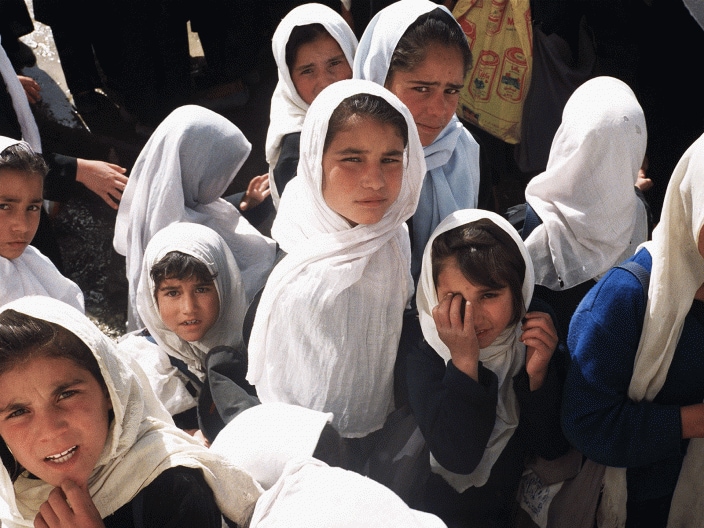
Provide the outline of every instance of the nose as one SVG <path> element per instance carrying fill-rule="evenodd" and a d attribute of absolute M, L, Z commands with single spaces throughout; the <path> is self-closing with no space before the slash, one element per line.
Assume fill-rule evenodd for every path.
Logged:
<path fill-rule="evenodd" d="M 324 89 L 337 81 L 334 73 L 331 69 L 325 68 L 322 72 L 318 78 L 318 81 L 316 89 L 316 96 Z"/>
<path fill-rule="evenodd" d="M 194 312 L 196 308 L 197 302 L 193 294 L 188 292 L 182 296 L 181 301 L 181 309 L 182 313 L 186 314 L 190 314 Z"/>
<path fill-rule="evenodd" d="M 444 95 L 446 95 L 441 91 L 437 91 L 437 93 L 433 93 L 433 95 L 428 99 L 428 103 L 426 108 L 426 112 L 431 116 L 440 118 L 445 116 L 448 110 L 448 103 L 445 99 Z"/>
<path fill-rule="evenodd" d="M 19 213 L 12 216 L 10 220 L 11 230 L 16 233 L 25 233 L 29 231 L 30 221 L 29 215 L 21 213 Z"/>
<path fill-rule="evenodd" d="M 56 438 L 67 429 L 68 423 L 63 413 L 57 409 L 52 409 L 42 412 L 37 412 L 37 416 L 34 421 L 34 433 L 33 437 L 41 441 L 50 441 Z"/>
<path fill-rule="evenodd" d="M 385 181 L 383 170 L 381 163 L 372 163 L 364 173 L 361 182 L 363 187 L 377 191 L 384 187 Z"/>

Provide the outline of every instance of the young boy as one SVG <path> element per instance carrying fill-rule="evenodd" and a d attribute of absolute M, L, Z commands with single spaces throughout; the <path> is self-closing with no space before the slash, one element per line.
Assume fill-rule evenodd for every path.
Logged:
<path fill-rule="evenodd" d="M 0 136 L 0 305 L 27 295 L 46 295 L 63 301 L 84 312 L 83 294 L 78 286 L 60 273 L 51 261 L 35 248 L 29 245 L 37 232 L 43 200 L 43 182 L 48 169 L 41 155 L 35 153 L 26 142 Z"/>

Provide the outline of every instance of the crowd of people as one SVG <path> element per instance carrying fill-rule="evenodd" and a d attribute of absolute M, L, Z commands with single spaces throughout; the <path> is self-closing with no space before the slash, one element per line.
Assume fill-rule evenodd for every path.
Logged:
<path fill-rule="evenodd" d="M 181 69 L 168 70 L 158 96 L 136 83 L 123 92 L 150 111 L 151 132 L 131 167 L 46 152 L 30 106 L 36 89 L 0 47 L 0 235 L 0 521 L 7 527 L 233 527 L 360 526 L 478 528 L 697 527 L 704 518 L 701 472 L 704 451 L 704 118 L 690 128 L 694 136 L 671 171 L 661 204 L 653 210 L 648 116 L 634 86 L 602 69 L 580 83 L 563 103 L 544 166 L 526 179 L 522 198 L 508 208 L 497 208 L 497 176 L 509 147 L 458 116 L 459 96 L 478 60 L 451 1 L 399 0 L 366 4 L 362 12 L 350 1 L 283 6 L 270 40 L 279 79 L 272 96 L 265 152 L 268 173 L 253 177 L 243 193 L 227 193 L 253 147 L 238 127 L 216 110 L 222 95 L 246 105 L 248 73 L 240 54 L 251 44 L 253 5 L 221 1 L 194 17 L 185 2 L 176 12 L 134 8 L 159 40 L 175 42 L 186 19 L 201 33 L 211 78 L 199 100 L 179 96 Z M 119 339 L 109 338 L 87 317 L 83 291 L 64 274 L 44 205 L 69 193 L 79 181 L 117 211 L 112 246 L 126 261 L 127 329 Z M 106 34 L 76 34 L 65 13 L 48 0 L 38 2 L 57 39 L 77 107 L 89 103 L 101 76 L 80 66 L 78 48 L 91 47 L 92 67 L 111 68 L 100 60 Z M 225 21 L 239 12 L 237 26 Z"/>

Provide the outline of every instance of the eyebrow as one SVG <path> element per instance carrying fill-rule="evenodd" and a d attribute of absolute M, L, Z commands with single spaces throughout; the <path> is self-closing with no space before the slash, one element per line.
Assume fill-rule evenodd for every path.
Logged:
<path fill-rule="evenodd" d="M 334 154 L 339 155 L 364 154 L 370 152 L 369 150 L 355 148 L 353 147 L 349 147 L 344 149 L 334 152 Z M 403 155 L 404 150 L 392 150 L 383 153 L 384 156 L 399 156 Z"/>
<path fill-rule="evenodd" d="M 76 378 L 70 381 L 62 382 L 54 388 L 51 394 L 55 396 L 66 390 L 71 387 L 74 387 L 86 383 L 86 380 L 83 378 Z M 0 409 L 0 414 L 4 414 L 4 413 L 9 411 L 13 411 L 29 406 L 29 403 L 25 403 L 17 400 L 13 400 L 6 405 Z"/>
<path fill-rule="evenodd" d="M 408 83 L 411 84 L 416 84 L 424 86 L 439 86 L 442 84 L 439 82 L 432 82 L 420 80 L 409 80 Z M 462 89 L 464 85 L 463 84 L 447 83 L 447 87 L 455 89 Z"/>
<path fill-rule="evenodd" d="M 4 202 L 15 203 L 20 203 L 22 199 L 12 196 L 8 196 L 0 195 L 0 201 Z M 29 201 L 33 204 L 40 203 L 43 201 L 43 198 L 34 198 Z"/>

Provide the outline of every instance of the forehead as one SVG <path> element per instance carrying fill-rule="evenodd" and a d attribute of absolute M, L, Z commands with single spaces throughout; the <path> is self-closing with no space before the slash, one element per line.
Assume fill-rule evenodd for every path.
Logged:
<path fill-rule="evenodd" d="M 369 134 L 377 131 L 381 129 L 385 138 L 389 138 L 389 133 L 392 133 L 394 138 L 403 141 L 403 137 L 400 130 L 392 123 L 383 121 L 375 117 L 365 114 L 352 114 L 346 118 L 344 122 L 335 133 L 330 143 L 331 144 L 343 141 L 348 142 L 351 138 L 357 142 L 362 142 L 362 140 L 369 139 Z M 360 134 L 360 130 L 364 130 L 366 134 Z M 403 149 L 403 144 L 400 148 Z"/>
<path fill-rule="evenodd" d="M 295 53 L 295 57 L 294 66 L 307 62 L 320 55 L 333 56 L 344 53 L 339 44 L 329 33 L 325 32 L 317 36 L 314 40 L 303 43 L 298 46 Z"/>
<path fill-rule="evenodd" d="M 43 191 L 43 178 L 40 174 L 22 171 L 12 168 L 0 168 L 0 196 L 24 197 L 28 196 L 34 199 L 38 194 L 40 198 Z"/>
<path fill-rule="evenodd" d="M 194 274 L 190 276 L 185 278 L 164 278 L 160 283 L 159 288 L 168 288 L 183 287 L 192 286 L 198 284 L 209 284 L 214 283 L 213 279 L 206 278 L 202 278 Z"/>

